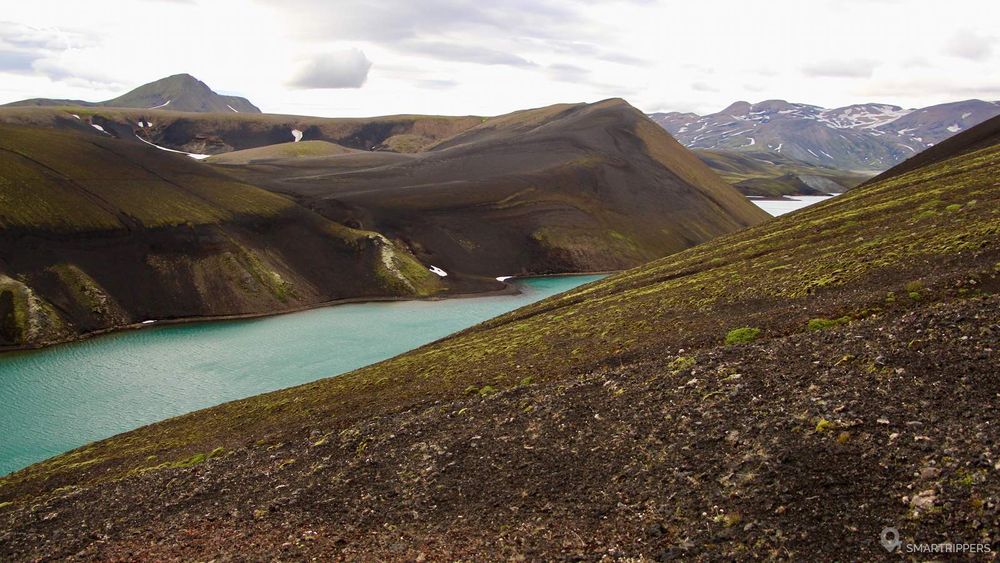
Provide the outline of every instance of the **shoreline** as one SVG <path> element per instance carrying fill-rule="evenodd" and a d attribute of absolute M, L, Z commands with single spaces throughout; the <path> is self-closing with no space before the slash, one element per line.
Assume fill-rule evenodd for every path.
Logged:
<path fill-rule="evenodd" d="M 518 295 L 522 291 L 512 283 L 521 279 L 599 275 L 610 275 L 619 271 L 603 271 L 537 274 L 512 276 L 500 283 L 504 284 L 503 288 L 490 291 L 441 294 L 423 297 L 385 296 L 369 296 L 347 297 L 275 311 L 255 313 L 241 313 L 226 315 L 208 315 L 158 319 L 152 322 L 138 322 L 84 333 L 69 339 L 47 343 L 0 347 L 0 361 L 5 356 L 23 352 L 38 351 L 128 331 L 136 331 L 160 326 L 181 325 L 258 319 L 298 313 L 322 308 L 353 304 L 391 302 L 422 301 L 437 301 L 510 295 Z"/>

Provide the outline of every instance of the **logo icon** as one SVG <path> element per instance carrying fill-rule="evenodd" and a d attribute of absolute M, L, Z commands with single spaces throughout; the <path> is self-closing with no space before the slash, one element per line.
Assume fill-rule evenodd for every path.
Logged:
<path fill-rule="evenodd" d="M 883 547 L 890 553 L 895 551 L 901 544 L 899 537 L 899 531 L 894 527 L 887 527 L 881 531 L 880 540 Z"/>

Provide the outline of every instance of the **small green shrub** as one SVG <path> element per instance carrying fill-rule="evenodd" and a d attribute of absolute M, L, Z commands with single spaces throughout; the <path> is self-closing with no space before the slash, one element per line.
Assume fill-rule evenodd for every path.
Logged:
<path fill-rule="evenodd" d="M 948 206 L 944 209 L 948 212 L 956 212 L 961 210 L 962 206 L 959 204 L 952 204 Z"/>
<path fill-rule="evenodd" d="M 689 369 L 695 365 L 696 361 L 693 357 L 678 356 L 668 366 L 673 373 L 677 373 Z"/>
<path fill-rule="evenodd" d="M 761 332 L 760 328 L 746 327 L 741 327 L 729 331 L 725 338 L 725 344 L 730 345 L 748 343 L 757 339 Z"/>
<path fill-rule="evenodd" d="M 489 385 L 485 385 L 487 386 L 482 387 L 478 392 L 481 397 L 486 397 L 493 394 L 497 392 L 495 388 Z"/>
<path fill-rule="evenodd" d="M 822 330 L 834 327 L 849 322 L 849 317 L 841 317 L 836 319 L 816 318 L 808 320 L 807 326 L 809 330 Z"/>

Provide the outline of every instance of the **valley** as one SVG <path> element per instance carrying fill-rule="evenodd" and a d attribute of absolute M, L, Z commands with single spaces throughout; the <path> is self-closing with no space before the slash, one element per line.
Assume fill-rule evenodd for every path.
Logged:
<path fill-rule="evenodd" d="M 927 164 L 871 182 L 836 198 L 709 242 L 514 311 L 400 356 L 340 376 L 202 410 L 94 443 L 7 476 L 0 483 L 0 550 L 13 559 L 77 554 L 89 558 L 156 557 L 201 558 L 220 553 L 272 557 L 454 558 L 489 552 L 530 558 L 555 553 L 578 558 L 605 554 L 608 545 L 644 556 L 738 558 L 752 550 L 779 556 L 832 558 L 845 550 L 873 558 L 883 549 L 874 541 L 885 522 L 906 522 L 908 537 L 939 537 L 959 528 L 987 546 L 999 524 L 996 509 L 980 501 L 1000 494 L 994 474 L 994 394 L 1000 391 L 996 370 L 998 260 L 1000 141 L 996 118 L 960 136 Z"/>
<path fill-rule="evenodd" d="M 630 267 L 766 220 L 766 216 L 623 99 L 589 104 L 563 104 L 491 118 L 398 116 L 363 119 L 328 119 L 252 114 L 179 113 L 158 109 L 12 107 L 0 109 L 0 163 L 6 171 L 0 197 L 11 203 L 0 210 L 0 348 L 13 349 L 43 346 L 135 325 L 150 320 L 212 318 L 285 312 L 345 300 L 458 295 L 504 289 L 497 276 L 600 272 Z M 175 151 L 219 154 L 199 162 Z"/>
<path fill-rule="evenodd" d="M 973 549 L 969 558 L 1000 551 L 1000 410 L 1000 102 L 988 72 L 996 58 L 989 8 L 978 7 L 956 27 L 939 14 L 885 7 L 768 5 L 777 18 L 742 4 L 539 2 L 510 7 L 452 3 L 190 2 L 52 8 L 47 2 L 11 5 L 0 30 L 0 400 L 0 561 L 866 560 Z M 707 114 L 641 109 L 714 108 L 749 97 Z M 831 108 L 776 98 L 828 101 Z M 736 34 L 753 21 L 754 41 Z"/>

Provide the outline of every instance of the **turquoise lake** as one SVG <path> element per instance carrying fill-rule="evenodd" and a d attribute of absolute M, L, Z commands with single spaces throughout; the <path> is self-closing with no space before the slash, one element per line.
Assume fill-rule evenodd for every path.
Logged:
<path fill-rule="evenodd" d="M 522 279 L 514 282 L 522 291 L 518 295 L 469 298 L 434 301 L 412 301 L 348 304 L 259 319 L 162 326 L 122 332 L 43 350 L 0 354 L 0 476 L 81 445 L 153 422 L 220 403 L 340 374 L 396 355 L 524 305 L 598 279 L 604 276 L 566 276 Z"/>

